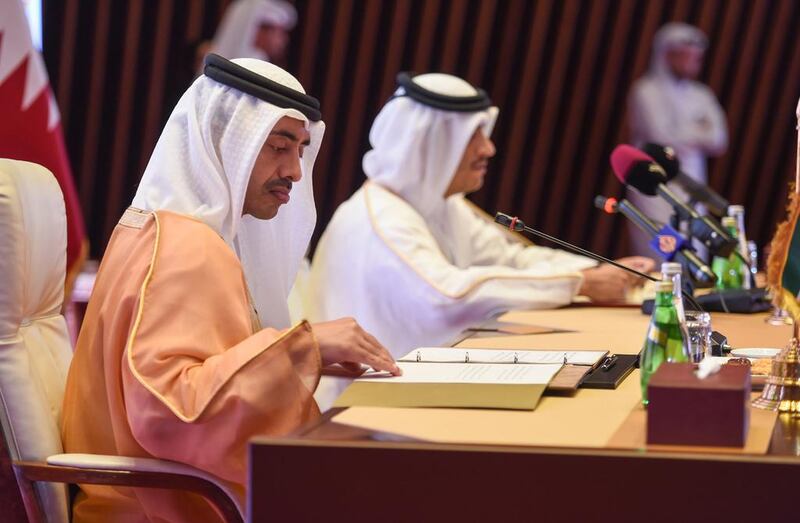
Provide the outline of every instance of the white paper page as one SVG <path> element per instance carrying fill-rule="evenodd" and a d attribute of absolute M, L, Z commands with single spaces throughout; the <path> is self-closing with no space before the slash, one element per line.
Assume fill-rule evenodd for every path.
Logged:
<path fill-rule="evenodd" d="M 579 365 L 594 365 L 608 353 L 604 350 L 585 350 L 580 351 L 558 350 L 524 350 L 516 351 L 504 349 L 466 349 L 435 347 L 423 347 L 412 351 L 397 361 L 416 362 L 418 354 L 420 362 L 437 362 L 464 363 L 468 354 L 470 363 L 513 363 L 516 354 L 517 363 L 536 364 L 563 364 L 565 355 L 568 364 Z"/>
<path fill-rule="evenodd" d="M 398 365 L 403 371 L 403 376 L 391 376 L 387 373 L 370 371 L 357 380 L 360 381 L 374 381 L 398 383 L 434 383 L 507 384 L 547 384 L 560 369 L 562 364 L 546 365 L 483 364 L 479 363 L 427 363 L 405 362 L 399 361 Z"/>

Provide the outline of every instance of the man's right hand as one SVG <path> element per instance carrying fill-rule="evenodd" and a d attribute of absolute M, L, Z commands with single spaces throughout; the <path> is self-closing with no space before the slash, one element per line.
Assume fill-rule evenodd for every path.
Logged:
<path fill-rule="evenodd" d="M 362 364 L 366 364 L 378 371 L 386 371 L 399 376 L 402 372 L 387 349 L 383 346 L 370 334 L 360 327 L 358 323 L 352 318 L 343 318 L 337 320 L 312 324 L 312 328 L 317 340 L 324 365 L 338 363 L 348 370 L 353 370 Z"/>
<path fill-rule="evenodd" d="M 584 278 L 579 294 L 589 297 L 592 302 L 603 303 L 624 303 L 629 288 L 644 283 L 640 277 L 626 272 L 609 264 L 601 264 L 596 267 L 582 271 Z M 632 256 L 615 260 L 619 263 L 644 273 L 650 273 L 655 267 L 655 262 L 650 258 L 638 256 Z"/>
<path fill-rule="evenodd" d="M 609 264 L 602 264 L 596 267 L 581 271 L 584 277 L 582 285 L 578 293 L 589 298 L 592 302 L 603 303 L 619 303 L 624 302 L 627 291 L 630 285 L 628 275 L 621 270 Z"/>

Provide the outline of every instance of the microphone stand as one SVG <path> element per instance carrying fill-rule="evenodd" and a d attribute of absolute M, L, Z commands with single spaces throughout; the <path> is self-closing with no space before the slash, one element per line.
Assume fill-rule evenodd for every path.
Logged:
<path fill-rule="evenodd" d="M 576 253 L 580 254 L 600 262 L 609 264 L 620 269 L 653 282 L 661 281 L 659 279 L 617 262 L 542 232 L 527 226 L 524 222 L 515 217 L 510 216 L 501 212 L 497 212 L 494 219 L 496 223 L 509 228 L 509 230 L 516 232 L 525 232 L 529 234 L 549 241 Z M 694 299 L 692 295 L 681 289 L 681 293 L 697 311 L 705 312 L 703 309 Z"/>
<path fill-rule="evenodd" d="M 754 290 L 756 286 L 755 278 L 750 271 L 749 261 L 737 248 L 731 253 L 736 257 L 748 268 L 748 278 L 751 282 L 751 286 Z M 690 217 L 685 220 L 687 224 L 686 233 L 687 242 L 691 247 L 693 240 L 691 223 L 693 219 Z M 675 211 L 671 218 L 671 222 L 673 223 L 676 230 L 681 231 L 680 225 L 683 221 L 677 211 Z M 708 261 L 712 261 L 715 255 L 707 246 Z M 689 203 L 693 205 L 694 201 Z"/>
<path fill-rule="evenodd" d="M 673 208 L 673 213 L 670 219 L 671 223 L 675 230 L 686 236 L 687 246 L 694 248 L 693 241 L 693 236 L 691 224 L 691 217 L 682 217 L 678 210 Z M 707 263 L 707 259 L 700 258 L 703 262 Z M 685 222 L 686 228 L 681 227 Z"/>
<path fill-rule="evenodd" d="M 618 268 L 653 282 L 659 281 L 658 279 L 627 266 L 569 243 L 537 230 L 529 227 L 522 221 L 517 218 L 498 212 L 495 217 L 495 222 L 506 227 L 515 232 L 525 232 L 531 235 L 544 239 L 577 253 L 601 262 L 610 264 Z"/>

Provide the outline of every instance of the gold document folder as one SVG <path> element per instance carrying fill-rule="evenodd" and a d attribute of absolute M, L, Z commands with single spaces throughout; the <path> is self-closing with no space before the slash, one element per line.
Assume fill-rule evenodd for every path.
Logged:
<path fill-rule="evenodd" d="M 371 406 L 380 407 L 434 407 L 535 410 L 547 384 L 507 384 L 485 383 L 384 383 L 373 381 L 354 381 L 334 403 L 334 407 Z"/>
<path fill-rule="evenodd" d="M 403 376 L 390 376 L 386 373 L 369 372 L 350 385 L 335 403 L 336 407 L 366 406 L 379 407 L 435 407 L 534 410 L 547 386 L 570 359 L 594 361 L 604 353 L 591 354 L 560 351 L 530 351 L 520 352 L 495 350 L 429 347 L 416 349 L 398 360 Z"/>

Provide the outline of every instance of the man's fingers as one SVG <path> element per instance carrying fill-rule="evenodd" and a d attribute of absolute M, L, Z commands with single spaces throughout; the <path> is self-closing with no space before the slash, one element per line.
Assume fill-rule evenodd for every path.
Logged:
<path fill-rule="evenodd" d="M 368 345 L 372 346 L 379 352 L 385 355 L 390 359 L 394 361 L 389 350 L 380 343 L 374 336 L 367 332 L 363 330 L 364 337 Z"/>
<path fill-rule="evenodd" d="M 383 358 L 385 362 L 394 367 L 388 370 L 397 375 L 401 374 L 401 371 L 397 365 L 389 350 L 385 347 L 372 335 L 366 331 L 362 331 L 364 336 L 364 340 L 369 350 L 378 354 Z"/>
<path fill-rule="evenodd" d="M 642 272 L 646 273 L 654 270 L 655 266 L 655 262 L 650 258 L 638 256 L 631 257 L 627 257 L 619 259 L 618 261 L 623 264 Z"/>
<path fill-rule="evenodd" d="M 394 360 L 388 352 L 379 345 L 376 346 L 365 342 L 361 345 L 362 353 L 367 363 L 375 369 L 381 371 L 388 371 L 395 375 L 400 375 L 402 372 Z"/>
<path fill-rule="evenodd" d="M 628 284 L 627 280 L 617 281 L 616 284 L 609 285 L 606 289 L 606 300 L 613 302 L 620 302 L 625 300 Z"/>
<path fill-rule="evenodd" d="M 356 376 L 360 376 L 365 370 L 361 363 L 355 362 L 346 361 L 344 362 L 340 362 L 340 366 L 346 371 Z"/>
<path fill-rule="evenodd" d="M 630 273 L 619 271 L 622 272 L 623 280 L 626 284 L 631 285 L 635 284 L 641 278 L 638 276 Z"/>
<path fill-rule="evenodd" d="M 320 323 L 313 326 L 319 342 L 321 355 L 325 364 L 340 363 L 343 369 L 352 373 L 361 373 L 360 363 L 366 364 L 380 371 L 387 371 L 397 375 L 402 374 L 388 350 L 384 347 L 372 336 L 361 328 L 353 318 L 343 318 L 338 320 Z"/>
<path fill-rule="evenodd" d="M 608 282 L 610 287 L 626 287 L 631 284 L 635 281 L 635 277 L 626 273 L 619 270 L 620 274 L 609 275 Z"/>

